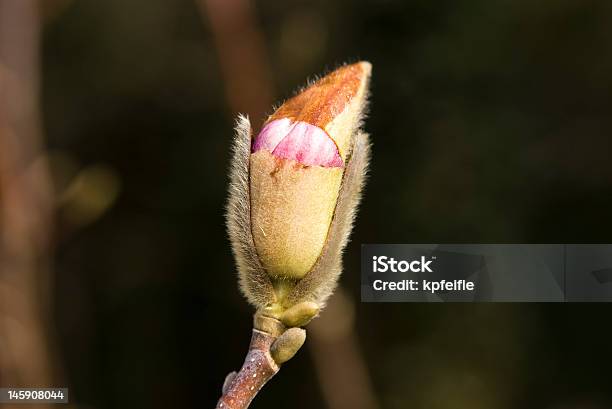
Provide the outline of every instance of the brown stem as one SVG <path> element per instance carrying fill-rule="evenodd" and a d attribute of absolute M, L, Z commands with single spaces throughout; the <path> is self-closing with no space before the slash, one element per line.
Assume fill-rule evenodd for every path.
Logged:
<path fill-rule="evenodd" d="M 274 361 L 270 353 L 270 347 L 277 337 L 269 333 L 257 329 L 253 329 L 252 336 L 249 348 L 244 364 L 238 373 L 230 380 L 228 385 L 224 385 L 223 395 L 218 402 L 216 408 L 221 409 L 247 409 L 251 402 L 257 394 L 266 383 L 270 379 L 278 372 L 279 367 Z"/>

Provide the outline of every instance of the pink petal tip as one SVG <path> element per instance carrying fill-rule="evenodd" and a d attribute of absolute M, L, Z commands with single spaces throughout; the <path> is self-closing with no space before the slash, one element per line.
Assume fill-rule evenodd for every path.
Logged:
<path fill-rule="evenodd" d="M 264 127 L 255 140 L 252 147 L 253 152 L 263 149 L 270 151 L 274 156 L 287 159 L 291 159 L 306 165 L 329 167 L 343 167 L 344 163 L 339 154 L 337 146 L 324 130 L 308 123 L 300 121 L 293 122 L 288 118 L 273 120 Z"/>

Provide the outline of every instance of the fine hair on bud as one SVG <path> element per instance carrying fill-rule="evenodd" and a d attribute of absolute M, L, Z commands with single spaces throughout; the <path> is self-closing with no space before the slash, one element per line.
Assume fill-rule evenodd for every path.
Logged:
<path fill-rule="evenodd" d="M 236 134 L 233 143 L 228 200 L 226 208 L 226 223 L 234 257 L 237 265 L 240 287 L 242 292 L 250 303 L 256 307 L 261 307 L 275 302 L 275 293 L 271 282 L 257 255 L 251 230 L 249 180 L 249 159 L 251 148 L 251 126 L 248 117 L 240 115 L 237 119 L 235 129 Z"/>

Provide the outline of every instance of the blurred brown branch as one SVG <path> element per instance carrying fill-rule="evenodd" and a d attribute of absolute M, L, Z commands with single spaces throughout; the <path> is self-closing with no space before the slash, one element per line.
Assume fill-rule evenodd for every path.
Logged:
<path fill-rule="evenodd" d="M 196 0 L 204 18 L 210 22 L 212 32 L 225 82 L 226 99 L 233 114 L 242 113 L 248 113 L 253 123 L 257 126 L 261 123 L 267 110 L 271 107 L 272 102 L 273 88 L 270 69 L 267 63 L 265 45 L 262 33 L 257 26 L 257 19 L 250 0 Z"/>
<path fill-rule="evenodd" d="M 355 307 L 343 288 L 339 287 L 330 299 L 326 308 L 318 319 L 313 320 L 309 326 L 309 342 L 323 394 L 328 407 L 332 409 L 375 409 L 379 408 L 367 368 L 360 352 L 357 338 L 354 327 Z"/>
<path fill-rule="evenodd" d="M 43 153 L 39 108 L 39 38 L 40 24 L 37 0 L 0 0 L 0 385 L 16 387 L 44 387 L 53 386 L 53 374 L 48 343 L 50 294 L 49 246 L 52 223 L 52 202 L 51 185 L 45 157 Z"/>

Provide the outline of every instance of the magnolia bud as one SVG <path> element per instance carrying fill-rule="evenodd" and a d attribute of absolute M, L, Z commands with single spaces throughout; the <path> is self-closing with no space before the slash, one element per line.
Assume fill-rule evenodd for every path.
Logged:
<path fill-rule="evenodd" d="M 251 217 L 253 236 L 258 256 L 270 276 L 301 279 L 310 271 L 323 250 L 335 208 L 346 161 L 352 146 L 354 131 L 358 125 L 366 96 L 366 88 L 371 69 L 370 63 L 362 62 L 338 69 L 307 88 L 283 104 L 266 122 L 262 130 L 254 140 L 250 162 Z"/>
<path fill-rule="evenodd" d="M 369 138 L 359 130 L 366 101 L 371 66 L 367 61 L 341 67 L 315 82 L 284 103 L 266 120 L 257 136 L 253 137 L 249 120 L 241 116 L 237 124 L 227 214 L 227 224 L 240 275 L 241 288 L 248 299 L 266 315 L 291 326 L 303 325 L 317 313 L 333 290 L 342 268 L 341 254 L 350 234 L 369 160 Z"/>

